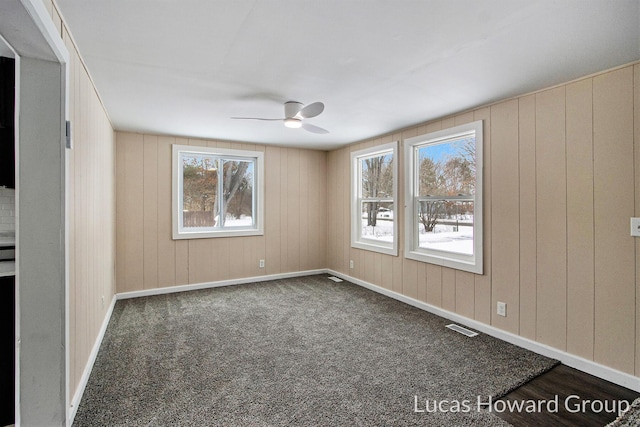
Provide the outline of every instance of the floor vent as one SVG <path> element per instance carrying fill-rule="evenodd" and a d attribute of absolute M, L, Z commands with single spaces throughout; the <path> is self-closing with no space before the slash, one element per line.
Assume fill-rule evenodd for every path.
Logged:
<path fill-rule="evenodd" d="M 454 324 L 448 324 L 450 325 L 446 325 L 446 327 L 462 334 L 469 337 L 473 337 L 478 335 L 479 334 L 475 332 L 458 325 Z"/>
<path fill-rule="evenodd" d="M 333 281 L 336 282 L 342 282 L 343 280 L 339 278 L 334 276 L 330 276 L 329 278 L 328 276 L 328 279 Z"/>

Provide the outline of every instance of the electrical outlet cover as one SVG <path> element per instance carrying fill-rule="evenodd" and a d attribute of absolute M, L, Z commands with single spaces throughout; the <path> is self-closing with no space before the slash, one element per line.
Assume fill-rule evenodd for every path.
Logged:
<path fill-rule="evenodd" d="M 506 303 L 497 301 L 497 314 L 501 316 L 505 316 L 506 318 Z"/>

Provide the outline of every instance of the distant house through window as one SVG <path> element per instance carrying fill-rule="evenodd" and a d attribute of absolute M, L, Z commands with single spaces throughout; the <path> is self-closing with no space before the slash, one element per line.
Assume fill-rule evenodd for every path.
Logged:
<path fill-rule="evenodd" d="M 352 179 L 351 184 L 351 209 L 352 213 L 351 242 L 352 247 L 380 252 L 397 256 L 397 205 L 396 201 L 397 187 L 397 142 L 391 143 L 353 152 L 351 158 Z"/>
<path fill-rule="evenodd" d="M 412 259 L 429 262 L 481 274 L 482 268 L 482 121 L 468 124 L 437 132 L 411 138 L 406 141 L 405 154 L 408 167 L 407 172 L 406 246 L 405 257 Z"/>
<path fill-rule="evenodd" d="M 180 239 L 255 235 L 263 234 L 262 196 L 263 152 L 244 151 L 193 146 L 173 145 L 173 239 Z"/>

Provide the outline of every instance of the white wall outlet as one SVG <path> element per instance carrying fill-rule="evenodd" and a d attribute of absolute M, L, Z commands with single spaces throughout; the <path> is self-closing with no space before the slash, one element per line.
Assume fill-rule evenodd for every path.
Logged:
<path fill-rule="evenodd" d="M 354 262 L 355 261 L 351 260 L 350 259 L 349 264 L 350 269 L 353 269 L 354 267 Z"/>
<path fill-rule="evenodd" d="M 264 259 L 260 259 L 259 262 L 259 268 L 264 268 L 265 266 L 265 261 Z"/>
<path fill-rule="evenodd" d="M 103 309 L 105 306 L 105 300 L 104 296 L 101 296 L 101 303 Z"/>
<path fill-rule="evenodd" d="M 498 301 L 497 304 L 497 313 L 498 315 L 506 317 L 507 304 L 503 302 Z"/>
<path fill-rule="evenodd" d="M 638 237 L 640 237 L 640 218 L 634 218 L 632 217 L 630 223 L 631 221 L 631 228 L 630 233 L 631 231 L 631 236 Z"/>

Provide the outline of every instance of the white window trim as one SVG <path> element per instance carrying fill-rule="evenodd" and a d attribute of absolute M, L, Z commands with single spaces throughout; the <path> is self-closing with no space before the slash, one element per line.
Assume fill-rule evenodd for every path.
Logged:
<path fill-rule="evenodd" d="M 174 240 L 185 239 L 249 236 L 264 235 L 264 152 L 258 151 L 251 151 L 173 144 L 172 149 L 172 227 Z M 200 230 L 188 231 L 183 230 L 180 226 L 182 207 L 182 178 L 180 160 L 180 153 L 206 154 L 239 159 L 250 159 L 255 161 L 254 168 L 255 183 L 254 188 L 255 205 L 254 217 L 254 227 L 231 228 L 213 231 L 209 230 L 204 231 Z"/>
<path fill-rule="evenodd" d="M 355 151 L 351 153 L 351 247 L 372 251 L 395 256 L 398 256 L 398 204 L 398 141 L 392 142 L 361 150 Z M 360 179 L 360 170 L 359 159 L 366 157 L 371 157 L 377 154 L 381 154 L 392 151 L 393 159 L 393 227 L 394 237 L 392 243 L 387 243 L 361 237 L 361 214 L 359 205 L 361 180 Z"/>
<path fill-rule="evenodd" d="M 439 265 L 483 275 L 483 121 L 477 121 L 471 123 L 410 138 L 405 141 L 405 229 L 405 258 Z M 422 248 L 418 247 L 418 229 L 415 225 L 417 221 L 417 205 L 414 197 L 417 187 L 415 148 L 466 134 L 475 130 L 476 152 L 476 181 L 474 201 L 474 244 L 473 255 L 468 255 L 444 251 Z"/>

